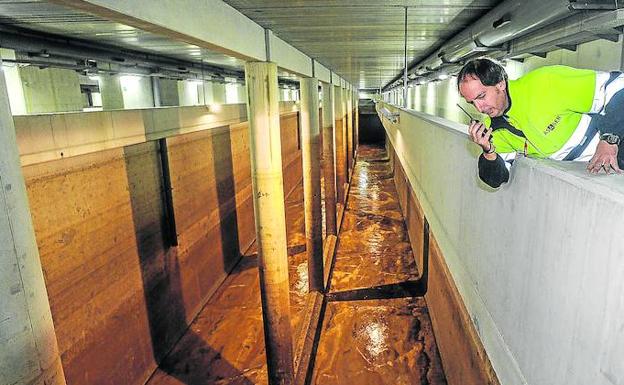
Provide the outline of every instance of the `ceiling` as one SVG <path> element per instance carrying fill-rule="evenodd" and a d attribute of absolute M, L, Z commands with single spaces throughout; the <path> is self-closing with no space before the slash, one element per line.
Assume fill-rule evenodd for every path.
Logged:
<path fill-rule="evenodd" d="M 300 0 L 296 1 L 260 0 L 226 0 L 226 2 L 262 26 L 327 67 L 359 88 L 378 88 L 384 86 L 402 72 L 404 61 L 405 11 L 408 18 L 408 62 L 418 62 L 439 47 L 441 43 L 473 22 L 502 1 L 496 0 L 391 0 L 379 2 L 356 0 Z M 244 63 L 239 59 L 95 16 L 88 13 L 43 1 L 31 0 L 0 0 L 0 26 L 16 27 L 149 53 L 161 55 L 192 62 L 201 62 L 233 69 L 242 69 Z"/>
<path fill-rule="evenodd" d="M 293 1 L 271 0 L 224 0 L 230 5 L 265 28 L 271 29 L 273 33 L 332 70 L 359 88 L 376 88 L 383 87 L 400 73 L 404 67 L 405 10 L 408 18 L 408 62 L 422 60 L 443 42 L 469 25 L 501 1 L 493 0 L 395 0 L 377 1 L 355 0 L 301 0 Z"/>

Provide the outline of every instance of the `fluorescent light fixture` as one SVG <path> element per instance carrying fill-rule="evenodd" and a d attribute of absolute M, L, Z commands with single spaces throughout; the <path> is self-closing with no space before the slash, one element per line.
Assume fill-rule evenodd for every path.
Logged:
<path fill-rule="evenodd" d="M 90 75 L 89 78 L 91 80 L 98 81 L 98 83 L 101 79 L 100 76 L 96 75 Z"/>
<path fill-rule="evenodd" d="M 446 74 L 440 74 L 438 78 L 440 80 L 444 80 L 448 78 L 449 76 Z"/>

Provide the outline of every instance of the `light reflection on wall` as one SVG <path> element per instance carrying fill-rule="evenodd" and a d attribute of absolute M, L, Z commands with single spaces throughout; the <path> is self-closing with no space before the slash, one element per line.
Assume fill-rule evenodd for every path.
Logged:
<path fill-rule="evenodd" d="M 228 83 L 225 85 L 226 97 L 226 104 L 237 103 L 239 103 L 239 94 L 238 85 L 235 83 Z"/>
<path fill-rule="evenodd" d="M 149 77 L 144 77 L 136 75 L 122 75 L 120 78 L 120 82 L 123 98 L 124 108 L 128 109 L 153 107 L 154 103 L 151 80 Z"/>
<path fill-rule="evenodd" d="M 426 104 L 426 108 L 425 112 L 429 114 L 435 115 L 436 113 L 436 94 L 435 89 L 436 85 L 435 82 L 430 82 L 426 84 L 427 89 Z"/>
<path fill-rule="evenodd" d="M 422 85 L 418 85 L 413 89 L 414 91 L 413 106 L 412 108 L 419 111 L 421 110 L 421 105 L 422 101 L 421 100 L 421 91 Z"/>
<path fill-rule="evenodd" d="M 444 82 L 445 84 L 445 92 L 446 96 L 445 101 L 446 113 L 446 117 L 454 121 L 460 121 L 462 113 L 457 106 L 460 100 L 460 96 L 456 86 L 457 79 L 454 75 Z"/>

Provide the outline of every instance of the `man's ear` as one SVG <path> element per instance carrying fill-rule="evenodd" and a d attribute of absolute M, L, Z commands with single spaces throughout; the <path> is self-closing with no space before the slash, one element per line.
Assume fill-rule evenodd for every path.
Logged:
<path fill-rule="evenodd" d="M 495 87 L 501 91 L 502 91 L 506 90 L 507 84 L 505 80 L 501 80 L 500 82 L 495 85 Z"/>

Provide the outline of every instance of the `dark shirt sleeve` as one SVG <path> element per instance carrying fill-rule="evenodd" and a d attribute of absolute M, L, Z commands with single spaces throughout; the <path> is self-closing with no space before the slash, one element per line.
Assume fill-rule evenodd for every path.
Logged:
<path fill-rule="evenodd" d="M 498 188 L 501 184 L 506 183 L 509 179 L 509 172 L 506 167 L 505 162 L 501 156 L 497 154 L 496 160 L 489 160 L 485 158 L 483 154 L 481 154 L 478 161 L 479 178 L 485 183 L 494 188 Z"/>
<path fill-rule="evenodd" d="M 603 116 L 595 116 L 599 119 L 598 124 L 598 128 L 601 133 L 610 133 L 618 135 L 620 138 L 624 138 L 624 90 L 620 90 L 614 95 L 605 107 L 604 114 Z"/>

